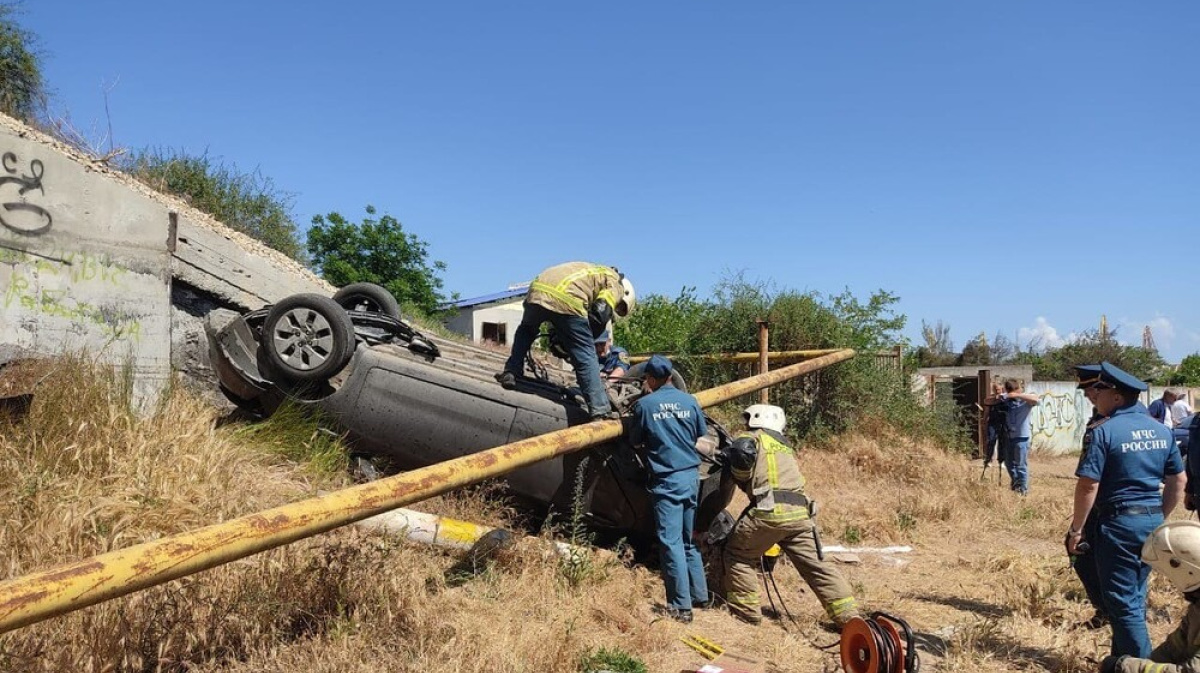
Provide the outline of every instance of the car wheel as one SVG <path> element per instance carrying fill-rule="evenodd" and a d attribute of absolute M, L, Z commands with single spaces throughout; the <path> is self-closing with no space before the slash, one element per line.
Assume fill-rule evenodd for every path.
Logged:
<path fill-rule="evenodd" d="M 402 318 L 398 302 L 388 290 L 376 284 L 363 282 L 348 285 L 337 291 L 333 296 L 333 300 L 346 310 L 378 313 L 398 319 Z"/>
<path fill-rule="evenodd" d="M 646 362 L 640 362 L 628 368 L 623 378 L 628 378 L 643 379 L 645 375 Z M 671 377 L 671 384 L 682 391 L 687 392 L 687 387 L 685 379 L 676 369 L 672 368 Z"/>
<path fill-rule="evenodd" d="M 352 357 L 356 344 L 353 326 L 347 312 L 334 300 L 317 294 L 298 294 L 287 297 L 270 308 L 263 325 L 261 343 L 268 362 L 273 370 L 288 380 L 307 383 L 324 381 L 345 367 Z"/>

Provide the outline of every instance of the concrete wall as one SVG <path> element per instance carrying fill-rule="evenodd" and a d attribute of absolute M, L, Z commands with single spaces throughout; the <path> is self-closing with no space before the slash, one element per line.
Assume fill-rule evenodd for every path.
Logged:
<path fill-rule="evenodd" d="M 1080 450 L 1083 435 L 1092 412 L 1092 405 L 1076 387 L 1076 382 L 1031 382 L 1026 384 L 1025 391 L 1039 395 L 1039 404 L 1031 410 L 1032 450 L 1055 454 L 1071 453 Z"/>
<path fill-rule="evenodd" d="M 72 159 L 5 126 L 0 126 L 0 341 L 10 353 L 58 354 L 66 350 L 92 352 L 99 362 L 132 366 L 139 395 L 148 400 L 170 376 L 170 219 L 167 209 L 147 198 L 121 188 Z"/>
<path fill-rule="evenodd" d="M 0 115 L 0 362 L 28 355 L 58 355 L 66 350 L 87 352 L 103 363 L 131 366 L 136 390 L 142 402 L 152 401 L 170 378 L 172 364 L 200 380 L 211 380 L 202 316 L 214 308 L 254 309 L 300 291 L 331 295 L 335 289 L 298 263 L 175 199 L 153 191 L 142 184 L 10 118 Z"/>
<path fill-rule="evenodd" d="M 507 325 L 507 344 L 511 345 L 516 330 L 520 323 L 523 313 L 523 305 L 524 297 L 518 297 L 506 303 L 487 306 L 482 308 L 468 309 L 461 310 L 459 314 L 445 324 L 447 329 L 467 336 L 474 341 L 482 340 L 483 323 L 503 323 Z"/>
<path fill-rule="evenodd" d="M 1092 412 L 1092 405 L 1076 387 L 1076 382 L 1032 382 L 1026 385 L 1026 391 L 1039 395 L 1040 404 L 1031 411 L 1032 446 L 1034 450 L 1056 454 L 1072 453 L 1080 450 L 1083 435 Z M 1147 404 L 1152 400 L 1161 397 L 1164 388 L 1155 386 L 1147 393 L 1142 395 L 1142 401 Z M 1194 407 L 1196 389 L 1192 389 L 1187 400 Z"/>

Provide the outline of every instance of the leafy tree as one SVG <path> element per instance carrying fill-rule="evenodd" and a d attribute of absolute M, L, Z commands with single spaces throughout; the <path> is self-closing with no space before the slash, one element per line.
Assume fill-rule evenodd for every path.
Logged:
<path fill-rule="evenodd" d="M 207 155 L 193 156 L 181 151 L 143 150 L 127 159 L 123 166 L 125 170 L 156 190 L 178 196 L 232 228 L 248 235 L 293 258 L 302 260 L 302 249 L 291 210 L 292 197 L 276 188 L 271 180 L 257 172 L 247 173 L 214 160 Z"/>
<path fill-rule="evenodd" d="M 1166 385 L 1187 386 L 1191 387 L 1200 386 L 1200 353 L 1194 353 L 1183 358 L 1179 366 L 1175 371 L 1171 373 L 1166 381 Z"/>
<path fill-rule="evenodd" d="M 314 265 L 331 284 L 342 286 L 357 282 L 371 282 L 385 287 L 404 305 L 414 307 L 427 314 L 434 312 L 442 298 L 443 281 L 438 274 L 446 269 L 445 263 L 440 261 L 429 262 L 427 244 L 415 234 L 406 232 L 398 220 L 386 214 L 375 220 L 376 209 L 368 204 L 365 218 L 359 223 L 348 222 L 340 213 L 332 212 L 325 216 L 315 216 L 308 232 L 307 247 Z"/>
<path fill-rule="evenodd" d="M 1108 361 L 1142 380 L 1155 380 L 1164 374 L 1165 363 L 1157 351 L 1121 344 L 1116 340 L 1114 331 L 1103 334 L 1096 330 L 1088 330 L 1060 348 L 1047 350 L 1031 362 L 1034 366 L 1034 379 L 1067 381 L 1075 379 L 1075 365 L 1092 364 Z"/>
<path fill-rule="evenodd" d="M 993 357 L 991 348 L 985 333 L 981 333 L 966 343 L 957 362 L 962 365 L 988 365 L 993 364 Z"/>
<path fill-rule="evenodd" d="M 44 93 L 44 86 L 39 55 L 36 51 L 36 36 L 22 28 L 15 19 L 19 3 L 7 2 L 0 5 L 0 111 L 11 116 L 24 119 L 32 117 L 37 103 Z"/>

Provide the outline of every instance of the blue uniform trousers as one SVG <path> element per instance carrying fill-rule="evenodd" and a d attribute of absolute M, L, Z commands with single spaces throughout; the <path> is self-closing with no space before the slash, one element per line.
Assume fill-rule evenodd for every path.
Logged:
<path fill-rule="evenodd" d="M 612 409 L 600 375 L 599 365 L 595 352 L 594 340 L 588 320 L 584 317 L 557 313 L 537 304 L 525 303 L 522 320 L 515 332 L 511 354 L 505 365 L 505 370 L 519 376 L 524 372 L 525 359 L 538 336 L 542 323 L 549 322 L 554 326 L 559 338 L 572 357 L 578 384 L 592 416 L 607 414 Z"/>
<path fill-rule="evenodd" d="M 673 608 L 691 610 L 694 603 L 705 603 L 709 598 L 705 573 L 701 556 L 692 539 L 694 520 L 699 492 L 699 472 L 695 467 L 652 477 L 651 489 L 657 536 L 661 552 L 661 569 L 665 585 L 668 605 Z"/>
<path fill-rule="evenodd" d="M 1125 514 L 1106 517 L 1102 515 L 1098 518 L 1096 538 L 1093 542 L 1093 553 L 1105 608 L 1111 620 L 1112 632 L 1112 654 L 1116 656 L 1127 655 L 1143 658 L 1150 656 L 1151 648 L 1145 617 L 1146 597 L 1150 567 L 1141 561 L 1140 555 L 1143 544 L 1153 530 L 1163 523 L 1163 515 L 1159 514 Z"/>
<path fill-rule="evenodd" d="M 1090 603 L 1097 612 L 1103 615 L 1107 615 L 1103 596 L 1102 587 L 1096 563 L 1096 554 L 1093 550 L 1085 553 L 1077 554 L 1072 562 L 1072 566 L 1080 580 Z M 1083 537 L 1094 549 L 1098 533 L 1097 518 L 1093 512 L 1085 521 L 1083 528 Z"/>
<path fill-rule="evenodd" d="M 1028 455 L 1030 443 L 1030 437 L 1009 437 L 1006 466 L 1010 477 L 1012 490 L 1025 494 L 1028 490 Z"/>

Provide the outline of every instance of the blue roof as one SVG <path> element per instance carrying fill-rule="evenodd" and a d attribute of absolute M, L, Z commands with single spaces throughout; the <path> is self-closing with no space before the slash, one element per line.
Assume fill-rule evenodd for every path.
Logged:
<path fill-rule="evenodd" d="M 502 301 L 508 299 L 525 295 L 529 288 L 521 287 L 523 288 L 511 289 L 487 295 L 450 302 L 446 303 L 441 307 L 446 308 L 452 307 L 459 308 L 468 308 L 480 305 Z"/>

